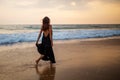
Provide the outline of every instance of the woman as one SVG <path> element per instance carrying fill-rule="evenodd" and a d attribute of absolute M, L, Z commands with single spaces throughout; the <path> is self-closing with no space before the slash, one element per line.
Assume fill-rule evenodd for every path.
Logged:
<path fill-rule="evenodd" d="M 37 47 L 39 52 L 40 52 L 41 56 L 36 60 L 36 64 L 38 64 L 38 63 L 41 59 L 44 60 L 50 60 L 51 65 L 52 63 L 56 63 L 53 50 L 52 48 L 53 44 L 52 33 L 52 25 L 50 25 L 50 19 L 48 17 L 44 17 L 42 21 L 42 27 L 39 34 L 37 39 L 36 44 Z M 39 46 L 38 42 L 40 38 L 42 33 L 43 33 L 42 42 Z"/>

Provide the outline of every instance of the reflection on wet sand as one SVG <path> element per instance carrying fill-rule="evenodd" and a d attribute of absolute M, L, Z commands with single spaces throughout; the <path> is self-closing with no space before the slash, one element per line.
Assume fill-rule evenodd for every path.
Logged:
<path fill-rule="evenodd" d="M 35 67 L 36 71 L 37 75 L 38 73 L 39 79 L 40 80 L 54 80 L 55 77 L 56 67 L 48 66 L 42 66 L 40 67 L 36 65 Z"/>

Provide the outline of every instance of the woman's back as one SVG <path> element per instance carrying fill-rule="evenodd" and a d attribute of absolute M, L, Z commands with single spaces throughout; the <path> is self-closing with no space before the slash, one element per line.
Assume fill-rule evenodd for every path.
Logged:
<path fill-rule="evenodd" d="M 43 32 L 42 44 L 45 46 L 51 46 L 50 33 L 50 31 L 48 30 L 44 31 Z"/>
<path fill-rule="evenodd" d="M 47 31 L 43 31 L 44 37 L 47 37 L 49 34 L 50 33 L 49 30 L 45 30 Z"/>

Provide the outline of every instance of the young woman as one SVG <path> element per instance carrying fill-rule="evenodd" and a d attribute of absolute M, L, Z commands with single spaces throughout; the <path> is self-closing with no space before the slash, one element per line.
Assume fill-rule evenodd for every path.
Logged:
<path fill-rule="evenodd" d="M 52 46 L 53 46 L 52 32 L 52 25 L 50 25 L 50 19 L 48 17 L 44 17 L 42 21 L 42 27 L 40 31 L 37 39 L 36 44 L 37 47 L 39 52 L 40 52 L 41 56 L 36 60 L 36 64 L 38 64 L 38 63 L 41 59 L 44 60 L 50 60 L 51 65 L 52 63 L 56 63 L 53 50 Z M 42 39 L 42 43 L 40 44 L 38 44 L 40 38 L 42 33 L 43 33 Z"/>

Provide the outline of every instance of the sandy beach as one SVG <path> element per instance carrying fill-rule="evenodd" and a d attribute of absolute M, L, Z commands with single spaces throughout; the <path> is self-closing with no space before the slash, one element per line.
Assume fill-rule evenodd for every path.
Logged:
<path fill-rule="evenodd" d="M 103 39 L 81 40 L 73 40 L 59 41 L 55 41 L 53 47 L 56 60 L 57 64 L 56 62 L 55 67 L 50 67 L 49 62 L 41 61 L 38 66 L 37 68 L 35 65 L 35 60 L 39 57 L 39 53 L 38 53 L 34 43 L 21 43 L 12 45 L 4 46 L 0 46 L 0 80 L 120 80 L 120 37 L 116 37 L 118 38 Z"/>

